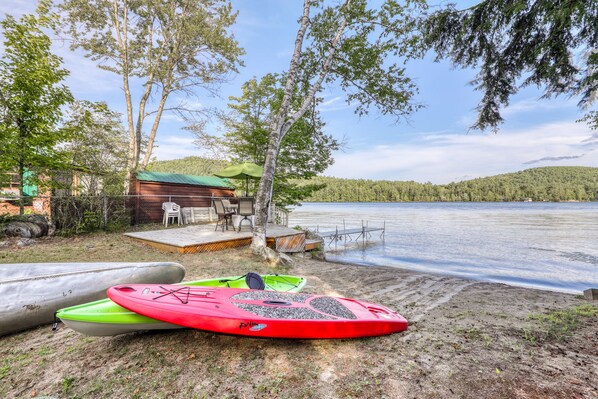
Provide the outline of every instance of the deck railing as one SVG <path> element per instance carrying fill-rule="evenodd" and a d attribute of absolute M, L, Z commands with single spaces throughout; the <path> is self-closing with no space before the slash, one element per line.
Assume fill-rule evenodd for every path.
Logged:
<path fill-rule="evenodd" d="M 269 211 L 270 212 L 268 220 L 273 223 L 287 227 L 288 227 L 289 212 L 282 208 L 278 207 L 274 204 L 271 204 Z"/>

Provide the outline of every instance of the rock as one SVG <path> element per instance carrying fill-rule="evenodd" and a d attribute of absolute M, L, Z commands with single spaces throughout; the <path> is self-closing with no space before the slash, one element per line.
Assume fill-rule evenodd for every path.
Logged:
<path fill-rule="evenodd" d="M 32 234 L 31 229 L 37 229 L 37 226 L 35 224 L 31 224 L 27 222 L 15 221 L 9 223 L 3 227 L 3 232 L 6 236 L 13 237 L 18 237 L 31 238 Z"/>
<path fill-rule="evenodd" d="M 30 238 L 23 238 L 19 240 L 18 240 L 16 244 L 19 247 L 23 247 L 33 245 L 35 242 L 36 241 Z"/>
<path fill-rule="evenodd" d="M 27 222 L 35 224 L 39 228 L 40 232 L 40 235 L 35 237 L 43 236 L 48 234 L 49 226 L 48 220 L 47 220 L 46 216 L 33 214 L 34 215 L 28 215 L 27 218 Z"/>
<path fill-rule="evenodd" d="M 279 263 L 286 266 L 290 266 L 294 264 L 294 260 L 289 256 L 283 253 L 278 253 L 279 259 Z"/>
<path fill-rule="evenodd" d="M 254 254 L 261 256 L 266 260 L 273 266 L 281 265 L 292 265 L 293 261 L 287 254 L 279 253 L 268 247 L 262 247 L 264 248 L 253 249 Z"/>
<path fill-rule="evenodd" d="M 316 250 L 314 251 L 310 251 L 310 254 L 313 259 L 316 259 L 324 261 L 326 260 L 326 254 L 324 250 Z"/>
<path fill-rule="evenodd" d="M 45 217 L 40 215 L 28 215 L 24 221 L 14 221 L 10 222 L 1 228 L 0 233 L 10 237 L 37 238 L 48 234 L 49 225 Z"/>
<path fill-rule="evenodd" d="M 3 241 L 0 241 L 0 248 L 9 247 L 11 244 L 11 242 L 7 240 Z"/>

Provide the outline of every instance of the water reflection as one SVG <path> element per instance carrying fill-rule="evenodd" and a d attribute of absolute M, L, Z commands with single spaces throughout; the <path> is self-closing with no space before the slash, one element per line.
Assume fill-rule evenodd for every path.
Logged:
<path fill-rule="evenodd" d="M 332 260 L 372 265 L 384 265 L 504 283 L 570 292 L 579 292 L 590 287 L 598 287 L 598 203 L 402 203 L 366 204 L 308 203 L 294 210 L 290 216 L 290 225 L 322 231 L 340 228 L 358 228 L 365 222 L 372 227 L 387 225 L 383 240 L 374 233 L 365 243 L 359 240 L 326 244 L 327 257 Z"/>

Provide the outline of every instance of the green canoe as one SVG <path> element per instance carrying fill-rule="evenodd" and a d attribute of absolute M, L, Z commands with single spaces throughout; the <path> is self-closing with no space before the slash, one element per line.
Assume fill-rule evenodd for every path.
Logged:
<path fill-rule="evenodd" d="M 167 323 L 140 315 L 120 306 L 108 299 L 100 300 L 66 308 L 57 311 L 56 316 L 67 326 L 83 334 L 93 336 L 109 336 L 138 331 L 149 330 L 183 328 L 180 326 Z M 305 278 L 287 275 L 262 275 L 257 288 L 275 291 L 298 292 L 302 290 L 306 283 Z M 179 285 L 192 286 L 211 286 L 237 288 L 249 288 L 249 283 L 254 288 L 256 280 L 260 280 L 258 275 L 251 273 L 246 275 L 185 282 L 179 283 Z"/>

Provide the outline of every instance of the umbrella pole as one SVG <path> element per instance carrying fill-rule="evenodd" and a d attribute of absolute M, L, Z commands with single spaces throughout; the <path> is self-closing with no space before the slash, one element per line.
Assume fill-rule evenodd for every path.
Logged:
<path fill-rule="evenodd" d="M 249 179 L 246 175 L 246 186 L 245 197 L 248 197 L 248 181 Z"/>

